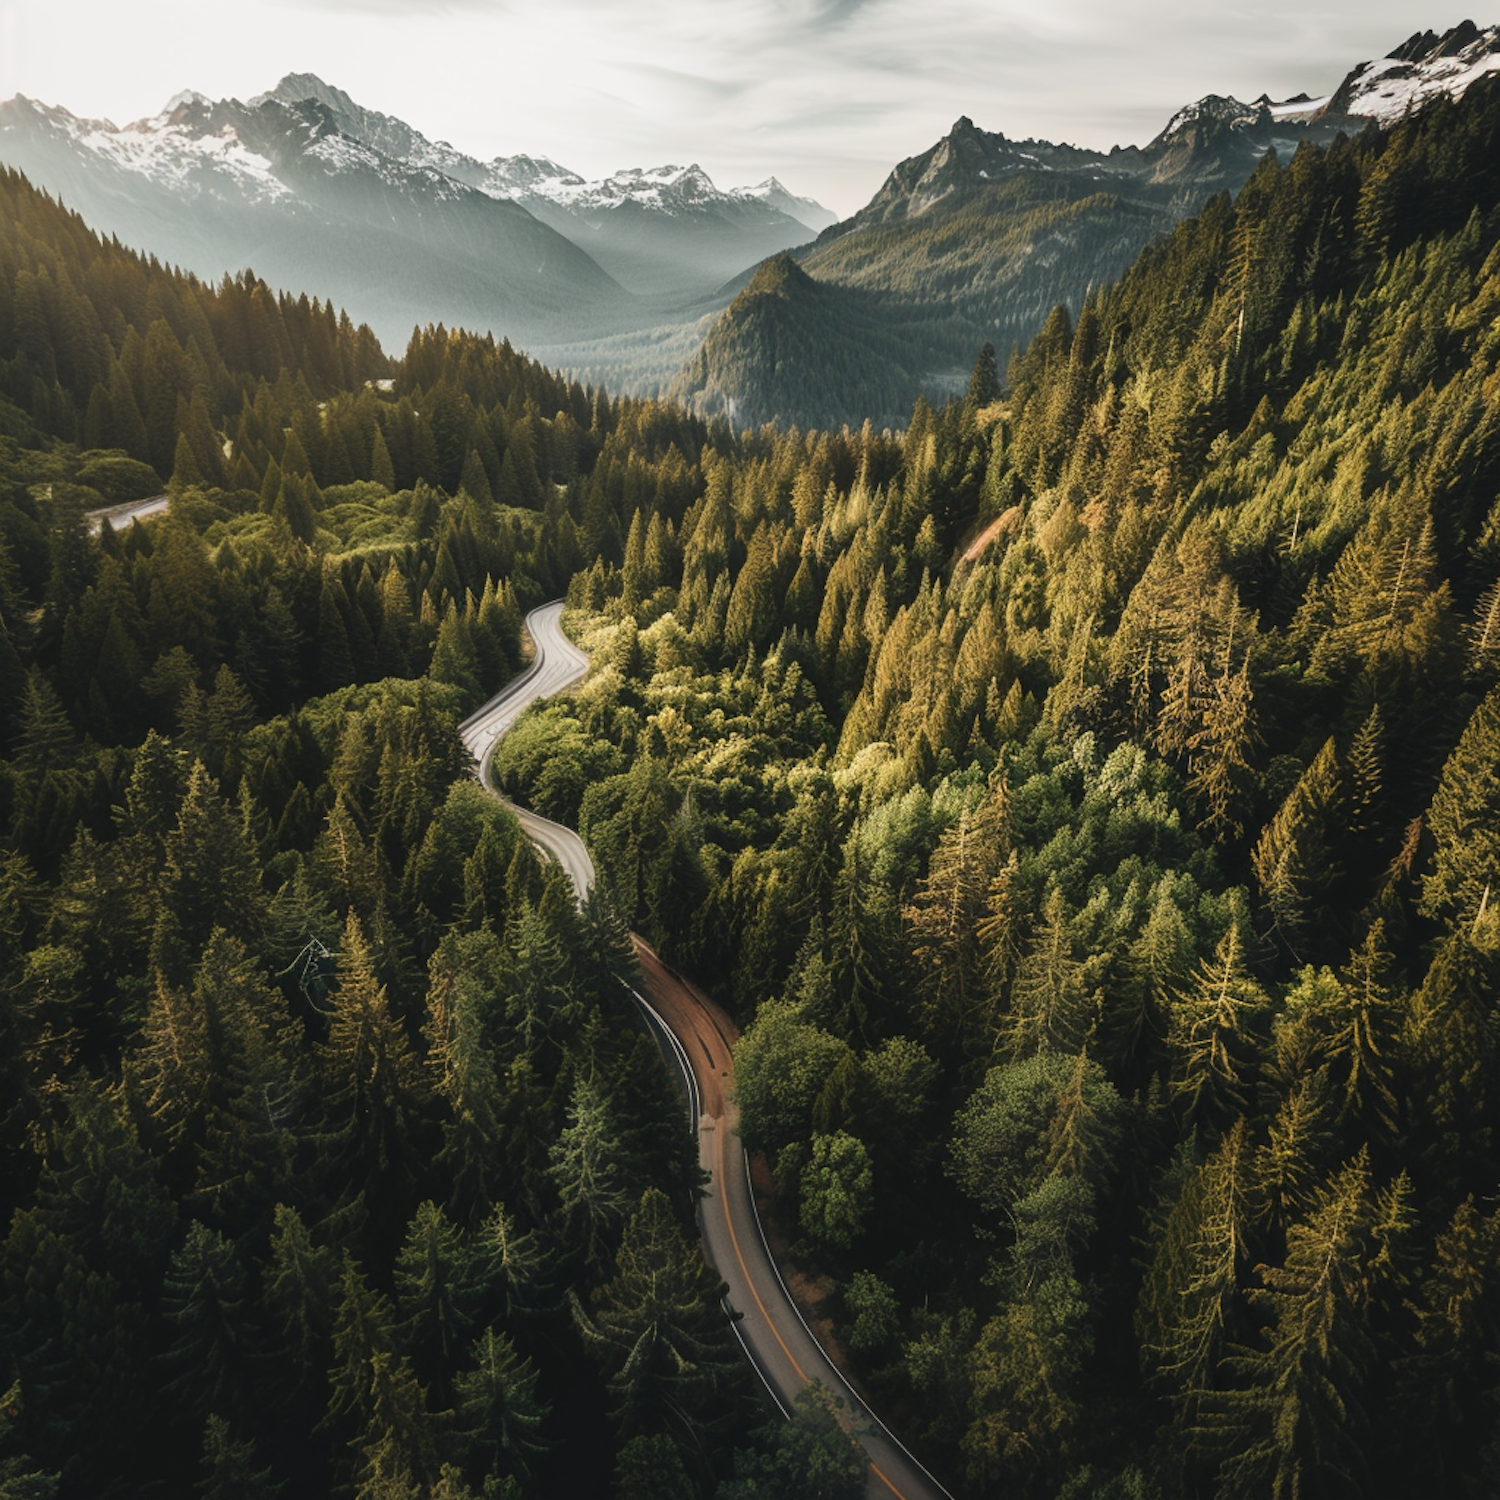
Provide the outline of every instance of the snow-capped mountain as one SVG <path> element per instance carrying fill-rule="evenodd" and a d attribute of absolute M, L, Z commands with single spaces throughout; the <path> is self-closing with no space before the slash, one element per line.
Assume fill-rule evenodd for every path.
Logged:
<path fill-rule="evenodd" d="M 594 182 L 546 157 L 522 154 L 482 161 L 443 141 L 432 141 L 400 119 L 364 108 L 343 91 L 309 73 L 293 73 L 250 103 L 251 109 L 274 103 L 294 108 L 310 100 L 326 110 L 342 135 L 419 172 L 432 172 L 494 197 L 512 200 L 588 253 L 625 288 L 636 293 L 706 293 L 774 251 L 805 242 L 835 217 L 810 200 L 795 199 L 773 179 L 760 187 L 719 190 L 699 165 L 625 169 Z"/>
<path fill-rule="evenodd" d="M 699 165 L 666 165 L 649 169 L 629 168 L 592 182 L 547 158 L 519 155 L 491 160 L 481 186 L 491 194 L 524 200 L 534 197 L 585 215 L 596 215 L 631 204 L 673 216 L 700 211 L 706 207 L 731 208 L 735 205 L 762 205 L 815 233 L 837 221 L 835 215 L 816 201 L 791 194 L 774 176 L 755 186 L 719 190 Z"/>
<path fill-rule="evenodd" d="M 566 190 L 586 186 L 585 180 L 578 174 L 563 167 L 549 158 L 521 154 L 516 156 L 496 158 L 487 164 L 483 186 L 492 196 L 515 197 L 531 193 L 560 202 L 558 195 Z"/>
<path fill-rule="evenodd" d="M 719 189 L 698 164 L 625 169 L 593 182 L 552 162 L 524 157 L 496 160 L 484 190 L 509 196 L 588 252 L 626 288 L 651 295 L 689 288 L 707 294 L 772 253 L 812 241 L 818 229 L 835 221 L 832 214 L 809 200 L 795 199 L 773 179 L 757 188 Z"/>
<path fill-rule="evenodd" d="M 317 98 L 213 101 L 190 91 L 175 97 L 159 114 L 121 127 L 18 97 L 0 104 L 0 158 L 77 209 L 94 228 L 209 278 L 250 267 L 274 286 L 331 298 L 399 347 L 415 324 L 440 321 L 493 329 L 527 341 L 611 319 L 630 298 L 586 253 L 512 201 L 496 198 L 441 170 L 434 160 L 392 153 L 341 128 L 335 111 Z"/>
<path fill-rule="evenodd" d="M 816 233 L 837 222 L 837 216 L 814 200 L 791 194 L 777 178 L 773 176 L 752 187 L 732 189 L 736 196 L 759 199 L 806 226 Z"/>
<path fill-rule="evenodd" d="M 1270 125 L 1275 117 L 1270 102 L 1264 96 L 1248 105 L 1230 96 L 1208 95 L 1178 111 L 1169 121 L 1152 144 L 1164 143 L 1197 126 L 1229 130 L 1262 129 Z"/>
<path fill-rule="evenodd" d="M 400 119 L 360 107 L 347 93 L 308 73 L 287 74 L 274 89 L 249 101 L 252 108 L 272 100 L 291 105 L 310 99 L 326 107 L 343 133 L 415 168 L 428 168 L 495 196 L 523 200 L 532 196 L 584 214 L 598 214 L 630 204 L 675 216 L 745 203 L 762 205 L 815 231 L 835 221 L 835 216 L 813 200 L 793 196 L 774 176 L 758 186 L 719 190 L 699 165 L 623 169 L 604 179 L 590 181 L 549 158 L 522 154 L 483 162 L 442 141 L 433 142 Z"/>
<path fill-rule="evenodd" d="M 639 318 L 628 293 L 670 293 L 685 301 L 706 293 L 774 251 L 812 239 L 815 230 L 788 207 L 814 218 L 827 212 L 772 185 L 721 192 L 698 166 L 624 171 L 595 184 L 544 157 L 515 156 L 484 162 L 424 135 L 398 118 L 365 108 L 335 86 L 304 72 L 245 102 L 181 92 L 161 112 L 123 127 L 21 97 L 0 104 L 0 160 L 21 168 L 103 231 L 212 278 L 248 265 L 275 284 L 330 295 L 397 341 L 417 322 L 440 321 L 489 327 L 528 341 L 615 331 Z"/>
<path fill-rule="evenodd" d="M 1468 19 L 1440 36 L 1432 32 L 1417 33 L 1385 57 L 1357 65 L 1326 103 L 1327 111 L 1376 119 L 1387 127 L 1439 95 L 1460 98 L 1474 81 L 1488 72 L 1500 71 L 1500 25 L 1481 29 Z"/>
<path fill-rule="evenodd" d="M 1372 119 L 1384 129 L 1441 95 L 1458 100 L 1479 77 L 1500 70 L 1500 25 L 1481 29 L 1468 19 L 1440 35 L 1430 31 L 1417 33 L 1385 57 L 1359 63 L 1332 93 L 1315 99 L 1304 93 L 1278 103 L 1264 94 L 1247 105 L 1231 97 L 1209 96 L 1179 111 L 1152 145 L 1160 144 L 1198 124 L 1211 123 L 1231 129 L 1266 131 L 1276 126 L 1318 122 L 1356 129 Z"/>

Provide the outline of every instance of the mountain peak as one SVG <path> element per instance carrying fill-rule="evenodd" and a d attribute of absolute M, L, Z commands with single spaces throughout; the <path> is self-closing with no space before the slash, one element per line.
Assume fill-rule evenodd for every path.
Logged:
<path fill-rule="evenodd" d="M 1271 116 L 1269 102 L 1264 97 L 1248 104 L 1233 97 L 1210 94 L 1180 109 L 1171 119 L 1152 145 L 1165 143 L 1197 127 L 1211 131 L 1216 128 L 1245 129 L 1269 123 Z"/>
<path fill-rule="evenodd" d="M 799 223 L 814 233 L 822 231 L 837 222 L 837 216 L 815 200 L 798 196 L 790 192 L 777 177 L 773 176 L 754 186 L 731 189 L 731 196 L 739 200 L 758 200 Z"/>
<path fill-rule="evenodd" d="M 766 259 L 756 268 L 753 275 L 740 294 L 741 299 L 748 299 L 758 294 L 788 296 L 814 285 L 813 279 L 800 267 L 789 253 L 781 252 Z"/>
<path fill-rule="evenodd" d="M 1472 20 L 1466 19 L 1440 36 L 1430 30 L 1417 33 L 1386 55 L 1389 60 L 1416 63 L 1443 57 L 1454 56 L 1480 38 L 1482 33 Z"/>
<path fill-rule="evenodd" d="M 1332 96 L 1324 112 L 1330 115 L 1348 115 L 1372 118 L 1387 127 L 1441 94 L 1459 99 L 1480 76 L 1500 70 L 1500 25 L 1481 29 L 1468 19 L 1440 35 L 1429 31 L 1414 34 L 1385 57 L 1363 63 L 1352 70 Z"/>
<path fill-rule="evenodd" d="M 308 72 L 293 72 L 284 75 L 272 90 L 256 96 L 250 102 L 253 107 L 269 101 L 291 104 L 312 100 L 336 109 L 353 109 L 354 102 L 347 93 L 325 82 L 315 74 Z"/>

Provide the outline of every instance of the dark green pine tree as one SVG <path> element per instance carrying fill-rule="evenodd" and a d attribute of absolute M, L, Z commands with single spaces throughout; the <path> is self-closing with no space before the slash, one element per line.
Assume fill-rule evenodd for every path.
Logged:
<path fill-rule="evenodd" d="M 496 954 L 498 946 L 490 932 L 467 935 L 449 934 L 432 958 L 426 1027 L 427 1069 L 434 1091 L 449 1107 L 443 1126 L 444 1141 L 437 1163 L 451 1184 L 450 1203 L 463 1222 L 471 1223 L 489 1209 L 506 1175 L 506 1164 L 496 1144 L 502 1140 L 502 1103 L 493 1050 L 485 1038 L 485 1012 L 489 997 L 480 978 L 481 953 Z"/>
<path fill-rule="evenodd" d="M 297 540 L 306 543 L 312 543 L 317 529 L 316 511 L 309 495 L 311 479 L 287 470 L 283 475 L 278 490 L 270 507 L 271 515 L 286 526 L 288 533 Z"/>
<path fill-rule="evenodd" d="M 204 1500 L 275 1500 L 286 1489 L 284 1484 L 273 1480 L 270 1467 L 257 1467 L 255 1445 L 250 1441 L 235 1441 L 230 1423 L 219 1414 L 209 1416 L 205 1425 L 201 1457 L 202 1477 L 194 1488 Z"/>
<path fill-rule="evenodd" d="M 575 1319 L 606 1373 L 612 1422 L 622 1439 L 664 1431 L 699 1462 L 711 1455 L 716 1436 L 730 1412 L 744 1368 L 720 1302 L 724 1290 L 705 1265 L 700 1248 L 686 1239 L 664 1194 L 650 1188 L 629 1223 L 617 1257 L 615 1275 L 596 1294 L 591 1316 L 574 1297 Z"/>
<path fill-rule="evenodd" d="M 528 1484 L 537 1464 L 550 1448 L 542 1430 L 552 1408 L 538 1393 L 538 1373 L 531 1361 L 518 1353 L 510 1338 L 490 1327 L 473 1343 L 471 1351 L 472 1368 L 461 1371 L 454 1379 L 456 1425 L 468 1447 L 470 1462 L 485 1474 L 513 1477 Z"/>
<path fill-rule="evenodd" d="M 269 1256 L 262 1270 L 261 1303 L 277 1333 L 278 1367 L 295 1371 L 295 1381 L 285 1382 L 280 1398 L 305 1397 L 329 1366 L 337 1260 L 331 1248 L 315 1245 L 297 1209 L 279 1203 L 275 1209 Z"/>
<path fill-rule="evenodd" d="M 460 480 L 460 489 L 465 492 L 473 499 L 487 506 L 494 504 L 490 482 L 479 454 L 475 449 L 471 448 L 464 463 Z"/>
<path fill-rule="evenodd" d="M 1229 1362 L 1237 1383 L 1205 1408 L 1201 1421 L 1208 1442 L 1225 1444 L 1229 1451 L 1220 1469 L 1220 1493 L 1283 1500 L 1347 1493 L 1363 1470 L 1371 1445 L 1362 1395 L 1376 1354 L 1369 1319 L 1371 1297 L 1380 1279 L 1374 1260 L 1378 1250 L 1367 1160 L 1362 1154 L 1321 1191 L 1310 1215 L 1288 1232 L 1285 1264 L 1258 1268 L 1262 1285 L 1249 1293 L 1252 1305 L 1266 1320 L 1259 1346 L 1236 1353 Z"/>
<path fill-rule="evenodd" d="M 358 916 L 351 910 L 346 922 L 339 958 L 340 985 L 332 999 L 332 1019 L 319 1057 L 325 1124 L 323 1164 L 331 1200 L 364 1196 L 366 1212 L 387 1232 L 407 1221 L 412 1186 L 422 1174 L 415 1137 L 428 1093 L 421 1069 L 403 1027 L 391 1011 L 385 988 L 376 975 L 373 957 Z"/>
<path fill-rule="evenodd" d="M 197 1222 L 190 1225 L 184 1245 L 174 1254 L 163 1288 L 162 1310 L 175 1332 L 167 1358 L 172 1374 L 169 1386 L 175 1398 L 203 1414 L 236 1407 L 255 1351 L 255 1329 L 245 1270 L 235 1247 L 220 1234 Z"/>
<path fill-rule="evenodd" d="M 542 1237 L 534 1231 L 523 1231 L 514 1215 L 503 1204 L 496 1207 L 477 1232 L 475 1249 L 485 1276 L 487 1302 L 505 1322 L 535 1314 L 550 1302 L 549 1276 L 556 1267 Z"/>
<path fill-rule="evenodd" d="M 371 1386 L 373 1361 L 378 1357 L 392 1355 L 396 1346 L 396 1315 L 390 1299 L 370 1285 L 351 1255 L 345 1252 L 342 1273 L 334 1295 L 335 1312 L 332 1328 L 332 1363 L 328 1371 L 329 1398 L 326 1422 L 352 1439 L 365 1427 L 372 1414 Z"/>
<path fill-rule="evenodd" d="M 427 1366 L 440 1373 L 451 1366 L 459 1350 L 466 1346 L 473 1330 L 478 1304 L 484 1292 L 483 1268 L 465 1234 L 429 1199 L 418 1206 L 395 1262 L 395 1290 L 406 1344 Z"/>
<path fill-rule="evenodd" d="M 265 903 L 261 892 L 259 860 L 237 811 L 220 796 L 217 783 L 199 760 L 192 767 L 175 827 L 164 842 L 164 867 L 158 889 L 158 913 L 152 939 L 152 962 L 170 983 L 184 984 L 216 928 L 249 944 L 258 940 L 264 931 Z"/>
<path fill-rule="evenodd" d="M 1450 921 L 1475 923 L 1500 897 L 1496 873 L 1500 852 L 1500 686 L 1494 687 L 1475 710 L 1456 748 L 1447 760 L 1427 821 L 1435 846 L 1430 869 L 1423 882 L 1422 906 L 1425 914 Z"/>
<path fill-rule="evenodd" d="M 566 1125 L 552 1151 L 549 1172 L 561 1203 L 569 1243 L 581 1250 L 589 1266 L 605 1265 L 614 1236 L 628 1211 L 630 1163 L 606 1096 L 591 1082 L 580 1077 L 574 1088 Z"/>
<path fill-rule="evenodd" d="M 980 351 L 973 368 L 966 396 L 966 404 L 976 412 L 999 398 L 1001 391 L 995 348 L 992 343 L 986 341 Z"/>

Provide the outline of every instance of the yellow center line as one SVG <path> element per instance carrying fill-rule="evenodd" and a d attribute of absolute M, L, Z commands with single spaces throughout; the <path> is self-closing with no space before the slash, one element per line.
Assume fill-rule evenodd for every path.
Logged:
<path fill-rule="evenodd" d="M 767 1327 L 797 1374 L 806 1385 L 812 1383 L 779 1333 L 759 1295 L 741 1249 L 729 1208 L 727 1193 L 722 1121 L 715 1120 L 715 1152 L 726 1226 L 745 1281 Z M 907 1500 L 903 1493 L 867 1454 L 867 1461 L 871 1470 L 898 1500 Z M 747 1178 L 747 1190 L 753 1193 L 753 1184 Z"/>
<path fill-rule="evenodd" d="M 799 1377 L 807 1384 L 810 1380 L 780 1335 L 757 1291 L 740 1247 L 728 1204 L 724 1158 L 723 1130 L 720 1123 L 716 1122 L 716 1143 L 715 1147 L 725 1220 L 734 1250 L 746 1283 L 766 1325 Z"/>

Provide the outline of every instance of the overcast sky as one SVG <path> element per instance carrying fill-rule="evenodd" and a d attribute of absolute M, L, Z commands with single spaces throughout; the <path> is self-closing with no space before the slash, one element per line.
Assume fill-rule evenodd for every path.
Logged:
<path fill-rule="evenodd" d="M 965 113 L 983 128 L 1098 147 L 1149 140 L 1180 105 L 1209 92 L 1253 96 L 1329 92 L 1355 62 L 1385 53 L 1415 31 L 1454 26 L 1464 15 L 1398 0 L 1204 4 L 1199 0 L 735 0 L 246 0 L 220 7 L 197 0 L 0 0 L 0 99 L 19 93 L 121 123 L 154 113 L 180 88 L 248 99 L 291 71 L 312 71 L 360 101 L 481 158 L 518 152 L 545 154 L 592 178 L 622 167 L 698 160 L 723 187 L 755 182 L 770 174 L 846 216 L 870 198 L 894 162 L 926 149 Z"/>

